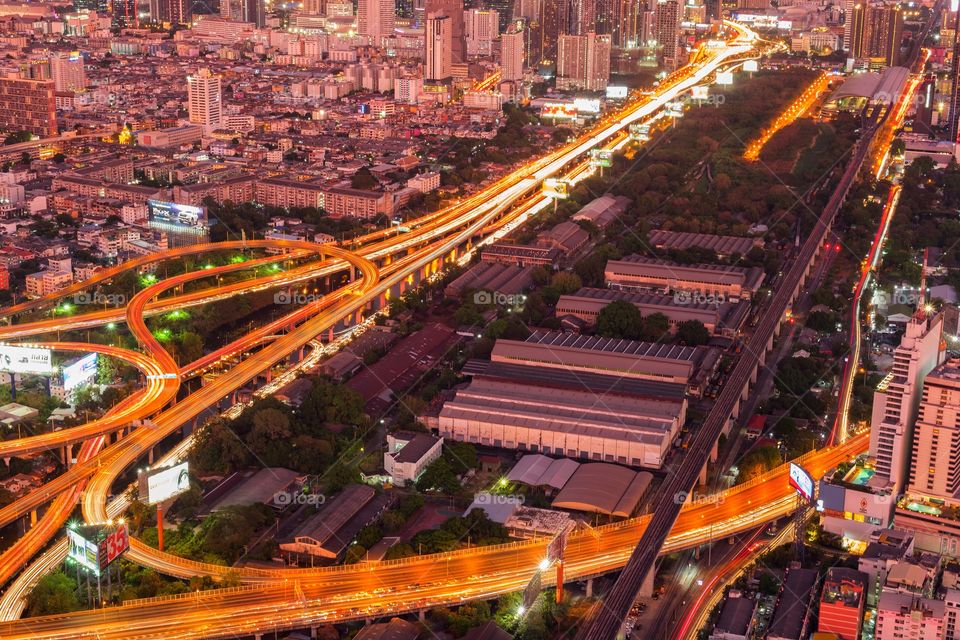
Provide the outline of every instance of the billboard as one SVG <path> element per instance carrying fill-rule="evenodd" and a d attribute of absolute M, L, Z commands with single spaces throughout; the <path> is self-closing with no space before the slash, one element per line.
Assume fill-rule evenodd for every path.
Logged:
<path fill-rule="evenodd" d="M 759 70 L 758 60 L 746 60 L 743 65 L 743 70 L 749 72 L 755 72 Z"/>
<path fill-rule="evenodd" d="M 139 479 L 139 486 L 141 499 L 148 504 L 160 503 L 187 491 L 190 487 L 188 461 L 183 461 L 172 466 L 150 470 L 142 473 Z"/>
<path fill-rule="evenodd" d="M 52 373 L 51 349 L 6 345 L 0 345 L 0 371 L 23 374 L 47 374 Z"/>
<path fill-rule="evenodd" d="M 789 483 L 807 502 L 812 502 L 814 494 L 814 484 L 812 478 L 807 471 L 800 466 L 791 462 L 789 473 Z"/>
<path fill-rule="evenodd" d="M 543 186 L 543 195 L 549 198 L 560 199 L 566 199 L 569 195 L 569 185 L 566 181 L 552 178 L 544 179 Z"/>
<path fill-rule="evenodd" d="M 574 100 L 574 106 L 579 114 L 580 113 L 599 114 L 601 109 L 600 99 L 576 98 Z"/>
<path fill-rule="evenodd" d="M 705 85 L 698 85 L 693 87 L 691 91 L 691 95 L 692 99 L 697 100 L 707 100 L 709 97 L 709 87 Z"/>
<path fill-rule="evenodd" d="M 101 542 L 100 547 L 101 550 L 100 557 L 102 563 L 100 568 L 105 568 L 116 559 L 128 550 L 130 546 L 128 527 L 127 523 L 121 523 Z"/>
<path fill-rule="evenodd" d="M 98 353 L 90 353 L 72 364 L 62 369 L 63 387 L 65 391 L 69 391 L 86 383 L 96 376 L 97 371 Z"/>
<path fill-rule="evenodd" d="M 650 132 L 650 124 L 631 124 L 629 127 L 629 133 L 631 138 L 638 141 L 647 141 L 651 139 Z"/>
<path fill-rule="evenodd" d="M 732 72 L 718 72 L 716 75 L 716 84 L 721 85 L 733 85 L 733 76 Z"/>
<path fill-rule="evenodd" d="M 613 152 L 607 149 L 592 149 L 590 152 L 590 161 L 593 166 L 609 168 L 612 167 L 613 160 L 612 162 Z"/>
<path fill-rule="evenodd" d="M 524 610 L 529 610 L 535 603 L 542 589 L 542 572 L 538 569 L 524 589 L 523 598 L 523 606 Z"/>
<path fill-rule="evenodd" d="M 100 561 L 99 546 L 94 542 L 86 539 L 80 531 L 67 528 L 68 546 L 68 557 L 76 562 L 81 566 L 97 575 L 100 573 Z"/>
<path fill-rule="evenodd" d="M 625 99 L 628 95 L 628 88 L 625 86 L 619 86 L 609 85 L 606 89 L 606 97 L 609 99 Z"/>
<path fill-rule="evenodd" d="M 567 103 L 547 103 L 542 106 L 541 111 L 541 117 L 545 118 L 564 119 L 576 119 L 578 115 L 577 109 L 574 105 Z"/>
<path fill-rule="evenodd" d="M 147 200 L 149 223 L 168 226 L 178 227 L 188 230 L 203 231 L 208 227 L 206 208 L 194 206 L 154 200 Z"/>

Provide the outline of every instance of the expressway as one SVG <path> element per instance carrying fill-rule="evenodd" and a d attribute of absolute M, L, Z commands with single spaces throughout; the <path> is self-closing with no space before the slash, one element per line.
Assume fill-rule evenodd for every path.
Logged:
<path fill-rule="evenodd" d="M 363 309 L 419 269 L 427 272 L 455 254 L 457 248 L 484 230 L 515 203 L 536 190 L 544 178 L 553 175 L 597 145 L 617 136 L 628 124 L 646 118 L 726 64 L 734 63 L 754 49 L 755 36 L 736 26 L 741 36 L 674 80 L 666 83 L 661 92 L 628 109 L 627 114 L 601 127 L 600 131 L 518 172 L 517 180 L 500 180 L 494 193 L 482 192 L 465 202 L 469 216 L 455 208 L 416 226 L 417 232 L 401 236 L 384 234 L 380 243 L 364 248 L 359 255 L 324 245 L 322 252 L 351 263 L 363 273 L 360 281 L 351 286 L 349 294 L 334 297 L 330 306 L 242 362 L 209 385 L 155 416 L 151 429 L 139 429 L 96 457 L 96 466 L 85 459 L 53 482 L 0 512 L 0 523 L 17 515 L 90 478 L 90 485 L 84 496 L 84 513 L 91 522 L 105 518 L 105 498 L 119 474 L 160 440 L 245 383 L 308 342 L 341 319 Z M 153 300 L 170 283 L 166 281 L 135 296 L 127 312 L 127 321 L 145 349 L 160 362 L 171 364 L 171 358 L 143 325 L 143 317 Z M 171 559 L 141 546 L 131 551 L 131 558 L 175 575 L 221 575 L 225 568 Z M 279 580 L 308 579 L 313 570 L 261 571 L 258 577 L 271 580 L 274 590 Z M 60 296 L 84 290 L 96 282 L 87 281 L 46 300 L 32 301 L 7 310 L 8 314 L 31 310 L 55 301 Z M 633 543 L 641 527 L 614 528 Z M 246 248 L 258 241 L 216 244 L 215 249 Z M 753 512 L 767 518 L 770 505 L 758 502 Z M 175 256 L 177 249 L 160 256 L 150 256 L 143 264 Z M 94 281 L 105 281 L 123 271 L 100 273 Z M 676 545 L 688 544 L 687 536 L 681 530 Z M 411 252 L 396 262 L 388 262 L 401 251 Z M 383 269 L 376 268 L 370 260 L 387 261 Z M 315 579 L 329 581 L 330 572 L 324 572 Z M 428 567 L 438 561 L 433 557 L 423 559 Z M 314 246 L 289 246 L 286 248 L 312 250 Z M 344 581 L 336 580 L 337 588 L 345 587 Z M 613 559 L 621 564 L 626 556 Z M 783 508 L 779 501 L 772 508 Z M 448 568 L 453 557 L 446 558 Z"/>
<path fill-rule="evenodd" d="M 118 607 L 0 623 L 0 635 L 4 640 L 58 638 L 219 638 L 260 631 L 303 628 L 329 621 L 355 619 L 405 612 L 445 604 L 456 604 L 469 599 L 488 598 L 524 587 L 546 552 L 544 541 L 528 541 L 397 560 L 317 569 L 302 569 L 286 578 L 259 585 L 132 602 Z M 715 539 L 751 530 L 770 520 L 787 515 L 795 508 L 795 496 L 788 483 L 788 467 L 784 465 L 753 481 L 724 492 L 715 503 L 687 503 L 662 552 L 667 553 L 701 544 L 710 529 Z M 613 570 L 622 566 L 652 518 L 643 517 L 572 533 L 566 550 L 565 576 L 572 580 Z M 815 476 L 852 457 L 866 446 L 867 436 L 861 433 L 843 445 L 809 453 L 799 460 Z"/>

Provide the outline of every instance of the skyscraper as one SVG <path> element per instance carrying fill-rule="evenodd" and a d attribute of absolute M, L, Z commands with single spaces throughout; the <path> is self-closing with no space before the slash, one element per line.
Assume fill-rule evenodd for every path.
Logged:
<path fill-rule="evenodd" d="M 515 21 L 501 37 L 501 75 L 503 81 L 521 81 L 524 75 L 526 34 L 524 32 L 523 21 Z"/>
<path fill-rule="evenodd" d="M 590 33 L 582 36 L 576 35 L 564 35 L 560 36 L 557 64 L 557 89 L 583 89 L 591 91 L 601 91 L 605 89 L 609 80 L 610 68 L 610 36 Z"/>
<path fill-rule="evenodd" d="M 221 77 L 211 73 L 208 68 L 202 68 L 194 75 L 187 77 L 188 85 L 188 100 L 189 122 L 203 126 L 205 131 L 210 131 L 220 127 L 223 118 Z"/>
<path fill-rule="evenodd" d="M 55 53 L 50 56 L 50 70 L 51 78 L 54 82 L 57 91 L 76 91 L 84 89 L 86 85 L 84 66 L 84 60 L 80 52 L 61 52 Z"/>
<path fill-rule="evenodd" d="M 571 33 L 571 7 L 570 0 L 543 0 L 540 10 L 538 41 L 534 48 L 540 52 L 540 60 L 531 60 L 531 64 L 543 61 L 557 61 L 559 39 L 561 35 Z"/>
<path fill-rule="evenodd" d="M 670 72 L 682 65 L 681 57 L 682 51 L 680 44 L 680 31 L 683 9 L 680 0 L 658 0 L 655 11 L 656 31 L 656 38 L 657 44 L 660 49 L 660 61 L 662 66 Z"/>
<path fill-rule="evenodd" d="M 960 490 L 960 359 L 953 359 L 942 364 L 932 370 L 923 381 L 923 390 L 914 431 L 909 484 L 910 491 L 929 497 L 954 500 Z"/>
<path fill-rule="evenodd" d="M 137 0 L 112 0 L 111 9 L 112 26 L 122 28 L 138 26 Z"/>
<path fill-rule="evenodd" d="M 426 61 L 424 71 L 424 80 L 433 82 L 444 81 L 450 78 L 452 74 L 452 26 L 450 17 L 441 13 L 437 14 L 428 13 L 426 21 Z"/>
<path fill-rule="evenodd" d="M 428 17 L 432 14 L 446 16 L 450 19 L 451 39 L 451 58 L 453 63 L 461 63 L 467 60 L 465 33 L 465 20 L 463 0 L 427 0 L 425 10 Z"/>
<path fill-rule="evenodd" d="M 394 0 L 359 0 L 357 16 L 358 31 L 359 35 L 372 37 L 378 45 L 382 38 L 392 35 L 395 27 L 395 5 Z"/>
<path fill-rule="evenodd" d="M 53 80 L 34 80 L 18 78 L 0 78 L 0 129 L 8 131 L 26 130 L 41 137 L 52 137 L 58 135 L 55 96 L 55 86 Z"/>
<path fill-rule="evenodd" d="M 464 12 L 466 50 L 467 56 L 490 56 L 493 51 L 493 43 L 499 35 L 499 17 L 497 11 L 478 9 L 471 9 Z"/>
<path fill-rule="evenodd" d="M 893 66 L 897 64 L 902 36 L 903 18 L 900 5 L 888 5 L 880 3 L 868 4 L 861 3 L 854 6 L 850 17 L 849 48 L 849 57 L 858 60 L 869 60 L 872 66 Z"/>
<path fill-rule="evenodd" d="M 900 344 L 894 352 L 892 369 L 875 391 L 872 411 L 869 453 L 876 458 L 875 470 L 878 476 L 893 483 L 895 494 L 900 493 L 907 482 L 914 423 L 921 396 L 922 383 L 927 374 L 942 361 L 943 353 L 941 348 L 942 314 L 930 315 L 924 310 L 922 300 L 918 310 L 907 324 Z"/>

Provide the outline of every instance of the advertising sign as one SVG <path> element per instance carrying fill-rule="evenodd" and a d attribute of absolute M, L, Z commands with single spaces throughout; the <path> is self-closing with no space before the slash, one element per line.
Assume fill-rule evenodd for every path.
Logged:
<path fill-rule="evenodd" d="M 147 200 L 149 223 L 201 230 L 206 228 L 207 224 L 206 210 L 202 207 L 152 200 Z"/>
<path fill-rule="evenodd" d="M 100 567 L 99 550 L 98 545 L 91 541 L 86 540 L 82 533 L 73 529 L 67 529 L 68 545 L 68 557 L 74 560 L 81 566 L 99 576 Z"/>
<path fill-rule="evenodd" d="M 576 119 L 578 115 L 577 109 L 574 105 L 567 103 L 549 103 L 542 106 L 541 111 L 541 117 L 545 118 L 564 119 Z"/>
<path fill-rule="evenodd" d="M 699 85 L 693 87 L 691 91 L 691 95 L 692 99 L 697 100 L 707 100 L 709 97 L 709 87 L 705 85 Z"/>
<path fill-rule="evenodd" d="M 732 72 L 718 72 L 716 75 L 716 84 L 725 86 L 733 84 L 733 76 Z"/>
<path fill-rule="evenodd" d="M 101 558 L 105 558 L 105 563 L 100 566 L 104 568 L 128 550 L 130 546 L 129 539 L 128 525 L 122 522 L 114 531 L 109 534 L 101 544 Z"/>
<path fill-rule="evenodd" d="M 749 72 L 754 72 L 758 71 L 759 67 L 757 60 L 746 60 L 743 65 L 743 70 Z"/>
<path fill-rule="evenodd" d="M 543 195 L 549 198 L 560 199 L 564 199 L 568 198 L 569 192 L 569 186 L 567 182 L 562 180 L 552 178 L 544 179 L 543 186 Z"/>
<path fill-rule="evenodd" d="M 11 373 L 30 374 L 48 374 L 53 371 L 52 367 L 51 350 L 41 348 L 6 345 L 0 345 L 0 370 Z"/>
<path fill-rule="evenodd" d="M 542 589 L 542 572 L 538 569 L 524 590 L 523 597 L 523 605 L 525 610 L 529 610 L 537 600 Z"/>
<path fill-rule="evenodd" d="M 631 124 L 629 127 L 629 132 L 631 139 L 639 141 L 648 141 L 651 139 L 650 132 L 650 124 Z"/>
<path fill-rule="evenodd" d="M 74 363 L 62 369 L 63 385 L 64 390 L 69 391 L 86 383 L 96 376 L 97 371 L 98 353 L 90 353 Z"/>
<path fill-rule="evenodd" d="M 609 99 L 625 99 L 628 95 L 628 88 L 625 86 L 619 86 L 609 85 L 606 89 L 606 97 Z"/>
<path fill-rule="evenodd" d="M 790 486 L 794 488 L 807 502 L 812 502 L 814 493 L 814 486 L 812 478 L 807 471 L 800 466 L 791 462 L 790 466 L 789 481 Z"/>
<path fill-rule="evenodd" d="M 600 99 L 576 98 L 574 100 L 574 106 L 578 113 L 599 114 L 601 109 Z"/>
<path fill-rule="evenodd" d="M 612 151 L 605 149 L 592 149 L 590 152 L 591 159 L 590 163 L 594 166 L 607 168 L 612 167 L 612 158 L 613 156 Z"/>
<path fill-rule="evenodd" d="M 190 484 L 188 462 L 184 461 L 173 466 L 150 470 L 142 473 L 139 479 L 139 483 L 141 498 L 148 504 L 160 503 L 189 490 Z"/>

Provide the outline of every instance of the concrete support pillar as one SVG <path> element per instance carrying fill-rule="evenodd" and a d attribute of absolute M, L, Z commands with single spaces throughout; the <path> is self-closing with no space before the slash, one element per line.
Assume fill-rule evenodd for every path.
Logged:
<path fill-rule="evenodd" d="M 313 626 L 315 627 L 310 627 L 310 638 L 312 639 L 316 639 L 318 635 L 318 631 L 317 627 Z"/>
<path fill-rule="evenodd" d="M 642 597 L 650 597 L 653 595 L 654 587 L 654 581 L 657 569 L 656 563 L 648 572 L 641 587 L 638 595 Z"/>
<path fill-rule="evenodd" d="M 332 326 L 329 328 L 328 335 L 328 342 L 333 342 L 334 340 L 334 330 Z"/>
<path fill-rule="evenodd" d="M 38 517 L 36 509 L 32 509 L 30 512 L 30 526 L 31 528 L 36 525 Z"/>
<path fill-rule="evenodd" d="M 422 610 L 422 609 L 417 612 L 418 620 L 422 622 L 426 622 L 425 610 Z"/>
<path fill-rule="evenodd" d="M 148 451 L 148 464 L 151 465 L 154 463 L 154 449 L 151 447 Z"/>
<path fill-rule="evenodd" d="M 716 462 L 718 458 L 719 448 L 718 441 L 715 441 L 712 446 L 710 456 L 709 458 L 710 462 Z"/>
<path fill-rule="evenodd" d="M 706 485 L 708 482 L 708 465 L 705 463 L 700 472 L 699 479 L 699 485 Z"/>
<path fill-rule="evenodd" d="M 589 578 L 586 582 L 586 587 L 585 591 L 586 593 L 586 597 L 592 597 L 593 593 L 593 579 Z"/>

